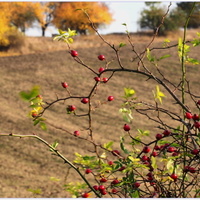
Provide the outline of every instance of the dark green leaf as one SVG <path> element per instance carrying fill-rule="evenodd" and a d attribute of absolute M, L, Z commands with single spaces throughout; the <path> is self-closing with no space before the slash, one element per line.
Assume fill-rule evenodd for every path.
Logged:
<path fill-rule="evenodd" d="M 126 44 L 124 43 L 120 43 L 119 46 L 120 48 L 126 46 Z"/>
<path fill-rule="evenodd" d="M 40 92 L 40 90 L 39 86 L 34 86 L 31 90 L 27 92 L 25 91 L 21 91 L 19 94 L 22 99 L 26 101 L 30 101 L 31 99 L 36 97 Z"/>

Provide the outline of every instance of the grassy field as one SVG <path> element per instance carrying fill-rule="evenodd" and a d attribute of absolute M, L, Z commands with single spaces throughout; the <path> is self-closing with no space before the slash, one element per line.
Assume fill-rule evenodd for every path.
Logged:
<path fill-rule="evenodd" d="M 28 90 L 38 84 L 41 88 L 41 94 L 46 102 L 50 102 L 56 99 L 57 97 L 62 98 L 68 95 L 61 85 L 61 81 L 66 81 L 72 94 L 84 96 L 89 94 L 91 88 L 94 84 L 94 75 L 82 66 L 78 65 L 68 53 L 65 45 L 56 41 L 53 42 L 51 38 L 27 38 L 23 47 L 18 50 L 13 50 L 1 55 L 0 60 L 1 65 L 0 70 L 0 92 L 1 96 L 0 101 L 0 133 L 29 134 L 36 134 L 47 140 L 50 144 L 57 140 L 59 143 L 58 149 L 70 160 L 74 160 L 74 151 L 83 154 L 88 154 L 91 147 L 86 141 L 82 141 L 66 132 L 48 125 L 48 131 L 41 131 L 38 127 L 34 127 L 31 119 L 26 116 L 29 110 L 27 103 L 22 101 L 19 96 L 19 92 L 23 90 Z M 37 197 L 40 198 L 64 198 L 69 196 L 63 188 L 64 184 L 69 182 L 80 181 L 78 175 L 71 169 L 68 176 L 69 167 L 58 158 L 52 155 L 46 146 L 33 139 L 23 139 L 7 137 L 0 137 L 0 158 L 1 162 L 0 167 L 0 198 L 6 197 L 23 198 Z M 110 141 L 115 141 L 115 148 L 119 148 L 118 143 L 120 135 L 124 134 L 122 128 L 124 123 L 118 110 L 123 102 L 122 97 L 124 87 L 130 87 L 134 89 L 138 97 L 148 102 L 153 103 L 153 95 L 152 90 L 155 90 L 156 83 L 152 81 L 148 81 L 144 78 L 134 74 L 124 73 L 116 73 L 114 77 L 106 84 L 100 84 L 96 95 L 93 100 L 95 105 L 105 101 L 109 95 L 115 96 L 115 101 L 104 104 L 93 112 L 93 128 L 95 141 L 101 144 Z M 103 62 L 97 60 L 98 54 L 104 54 L 108 60 L 114 60 L 110 67 L 118 67 L 114 52 L 96 36 L 78 36 L 71 48 L 78 51 L 81 59 L 96 71 L 103 66 Z M 77 113 L 84 113 L 86 107 L 78 100 L 70 100 L 52 107 L 44 114 L 48 123 L 73 133 L 74 130 L 84 130 L 87 126 L 87 122 L 85 118 L 78 118 L 71 115 L 67 115 L 65 109 L 67 105 L 72 104 L 77 105 Z M 179 59 L 177 55 L 177 47 L 170 49 L 152 51 L 157 56 L 161 56 L 167 54 L 172 54 L 170 58 L 160 61 L 159 68 L 174 84 L 179 84 L 181 76 Z M 127 43 L 120 54 L 123 65 L 128 68 L 136 69 L 138 63 L 129 61 L 134 55 L 124 35 L 108 35 L 104 38 L 113 44 Z M 133 112 L 133 121 L 131 125 L 134 133 L 138 128 L 151 131 L 150 137 L 146 138 L 147 141 L 154 137 L 159 131 L 149 120 Z M 199 80 L 200 66 L 187 65 L 187 79 L 190 81 L 191 91 L 199 96 Z M 135 35 L 132 36 L 136 51 L 140 52 L 144 50 L 145 46 L 151 41 L 151 37 Z M 166 97 L 163 101 L 163 106 L 177 113 L 181 112 L 180 106 L 174 105 L 172 100 L 165 91 Z M 165 38 L 160 38 L 155 40 L 151 47 L 161 47 Z M 190 55 L 197 60 L 199 57 L 199 46 Z M 173 45 L 177 42 L 179 36 L 169 36 Z M 155 71 L 154 65 L 148 64 L 151 70 Z M 87 138 L 87 133 L 84 131 L 80 133 Z M 195 37 L 193 31 L 188 39 Z M 191 99 L 186 105 L 192 106 Z M 166 123 L 173 123 L 167 119 Z"/>

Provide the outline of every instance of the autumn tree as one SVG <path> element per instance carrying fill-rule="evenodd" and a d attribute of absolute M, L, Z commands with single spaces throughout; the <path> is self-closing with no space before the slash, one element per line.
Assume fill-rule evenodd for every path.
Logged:
<path fill-rule="evenodd" d="M 9 21 L 10 16 L 9 7 L 9 3 L 1 2 L 0 3 L 0 10 L 4 12 L 0 12 L 0 28 L 1 26 L 0 31 L 0 46 L 5 46 L 10 42 L 6 39 L 8 38 L 5 38 L 5 33 L 9 31 L 10 30 Z"/>
<path fill-rule="evenodd" d="M 87 32 L 92 30 L 89 23 L 86 19 L 86 17 L 83 12 L 79 11 L 79 9 L 83 9 L 86 10 L 94 24 L 98 28 L 103 25 L 108 24 L 112 21 L 112 16 L 106 4 L 101 2 L 61 2 L 56 8 L 54 12 L 54 16 L 53 23 L 56 27 L 63 30 L 67 30 L 68 28 L 73 29 L 75 29 L 78 33 L 82 34 L 86 34 Z"/>
<path fill-rule="evenodd" d="M 22 43 L 22 38 L 17 29 L 10 24 L 10 22 L 12 15 L 12 7 L 10 2 L 0 2 L 0 11 L 1 9 L 0 16 L 0 51 L 4 51 L 8 49 L 11 46 L 20 46 L 20 43 Z"/>
<path fill-rule="evenodd" d="M 15 26 L 19 29 L 21 30 L 21 32 L 25 33 L 26 28 L 31 26 L 34 21 L 36 20 L 35 11 L 35 5 L 36 7 L 38 3 L 28 2 L 14 2 L 12 3 L 11 4 L 12 9 L 11 12 L 12 15 L 11 20 L 11 24 Z"/>
<path fill-rule="evenodd" d="M 51 23 L 53 19 L 53 13 L 56 7 L 57 3 L 53 2 L 41 2 L 35 6 L 35 13 L 37 20 L 39 23 L 41 27 L 42 32 L 42 36 L 45 36 L 45 32 L 47 28 Z"/>

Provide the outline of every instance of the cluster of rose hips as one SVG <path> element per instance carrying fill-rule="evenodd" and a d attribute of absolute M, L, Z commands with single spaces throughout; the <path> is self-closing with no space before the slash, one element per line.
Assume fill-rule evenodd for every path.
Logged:
<path fill-rule="evenodd" d="M 156 144 L 154 147 L 152 152 L 151 153 L 151 148 L 148 146 L 144 146 L 142 150 L 140 159 L 141 159 L 142 163 L 146 165 L 149 169 L 149 173 L 145 176 L 147 176 L 147 181 L 149 181 L 151 185 L 155 185 L 154 178 L 153 170 L 154 170 L 151 164 L 151 156 L 155 157 L 159 155 L 159 152 L 167 152 L 172 154 L 172 156 L 177 156 L 179 153 L 176 147 L 172 146 L 169 145 L 171 144 L 166 144 L 159 146 Z M 107 188 L 102 184 L 108 182 L 107 178 L 103 177 L 99 179 L 99 181 L 101 185 L 95 185 L 93 186 L 94 190 L 99 191 L 100 194 L 105 195 L 107 194 Z M 200 129 L 200 116 L 196 114 L 191 114 L 190 112 L 186 112 L 185 117 L 190 120 L 192 119 L 194 122 L 193 127 Z M 95 82 L 102 82 L 104 83 L 108 82 L 108 78 L 105 77 L 101 78 L 101 74 L 105 71 L 105 68 L 101 67 L 100 67 L 98 71 L 99 72 L 99 76 L 94 77 Z M 170 136 L 172 131 L 166 130 L 161 134 L 161 133 L 156 134 L 155 139 L 156 137 L 156 142 L 160 140 L 164 137 Z M 118 191 L 114 186 L 120 183 L 121 182 L 117 179 L 113 179 L 111 183 L 111 193 L 116 194 Z M 182 171 L 186 173 L 188 172 L 193 173 L 197 172 L 195 168 L 190 166 L 185 166 L 184 170 Z M 74 105 L 69 105 L 67 109 L 69 112 L 73 112 L 77 109 Z M 175 183 L 178 179 L 178 175 L 174 173 L 170 174 L 170 178 L 174 180 Z M 123 127 L 124 131 L 129 132 L 131 129 L 130 125 L 126 124 L 125 123 Z M 76 57 L 78 56 L 78 52 L 74 50 L 71 50 L 70 53 L 72 57 Z M 199 149 L 193 149 L 192 151 L 191 149 L 191 154 L 196 155 L 198 155 L 200 151 Z M 89 102 L 89 98 L 86 97 L 81 99 L 81 103 L 86 104 Z M 121 156 L 119 151 L 117 150 L 112 150 L 112 154 L 115 156 Z M 139 188 L 140 186 L 140 182 L 136 182 L 132 184 L 134 188 Z M 85 174 L 89 174 L 93 172 L 88 167 L 85 171 Z M 88 193 L 83 193 L 82 196 L 83 198 L 87 198 L 91 195 Z M 99 55 L 98 58 L 101 61 L 105 60 L 105 56 L 103 55 Z M 60 83 L 62 84 L 63 88 L 68 88 L 68 84 L 65 82 Z M 113 101 L 115 97 L 111 96 L 108 96 L 107 100 L 109 101 Z M 79 136 L 81 132 L 77 131 L 73 131 L 75 136 Z M 118 171 L 122 171 L 127 167 L 123 166 L 118 169 Z M 113 165 L 113 161 L 109 161 L 109 165 Z M 197 100 L 197 105 L 200 105 L 200 99 L 198 102 Z M 147 154 L 148 154 L 150 155 L 148 157 Z"/>
<path fill-rule="evenodd" d="M 200 129 L 200 124 L 199 119 L 200 121 L 200 116 L 196 114 L 193 114 L 189 112 L 186 112 L 185 115 L 186 118 L 190 120 L 192 119 L 194 122 L 193 126 L 198 129 Z M 200 100 L 196 103 L 200 104 Z"/>
<path fill-rule="evenodd" d="M 107 186 L 103 185 L 103 184 L 108 182 L 108 179 L 105 177 L 101 177 L 99 180 L 100 184 L 98 185 L 94 185 L 93 188 L 94 190 L 99 192 L 102 195 L 106 195 L 108 192 L 113 194 L 117 194 L 119 191 L 117 187 L 117 186 L 120 182 L 121 181 L 116 178 L 112 179 Z M 132 185 L 132 187 L 136 189 L 140 187 L 140 183 L 138 182 L 134 182 Z M 93 172 L 92 171 L 90 168 L 86 168 L 85 170 L 85 174 L 89 174 Z M 83 199 L 84 198 L 88 198 L 89 197 L 89 193 L 86 193 L 86 192 L 82 194 Z M 126 168 L 123 166 L 119 168 L 118 171 L 122 171 Z M 109 166 L 110 165 L 114 165 L 114 162 L 112 161 L 108 161 Z M 113 150 L 115 151 L 119 154 L 120 154 L 117 150 Z"/>
<path fill-rule="evenodd" d="M 75 111 L 76 110 L 76 106 L 74 105 L 70 105 L 67 107 L 67 111 L 69 114 Z M 102 79 L 99 77 L 94 77 L 95 81 L 98 82 L 103 81 L 101 82 L 106 83 L 108 80 L 108 78 L 104 77 Z M 70 53 L 72 57 L 76 57 L 78 56 L 78 52 L 74 50 L 71 50 Z M 81 99 L 81 103 L 86 104 L 89 102 L 89 98 L 85 97 Z M 61 82 L 62 87 L 66 89 L 69 86 L 67 82 Z M 104 55 L 100 55 L 99 54 L 98 59 L 102 61 L 105 60 L 105 56 Z M 114 97 L 112 96 L 108 96 L 107 101 L 113 101 L 114 99 Z M 105 69 L 102 67 L 100 67 L 98 71 L 100 72 L 98 73 L 102 73 Z M 74 132 L 75 137 L 80 135 L 80 133 Z M 32 114 L 33 117 L 37 116 L 35 115 L 37 114 Z"/>

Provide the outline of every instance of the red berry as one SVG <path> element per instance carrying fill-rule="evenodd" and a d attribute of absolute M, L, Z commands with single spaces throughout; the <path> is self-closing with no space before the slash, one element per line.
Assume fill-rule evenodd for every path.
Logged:
<path fill-rule="evenodd" d="M 150 171 L 146 176 L 151 177 L 153 177 L 153 175 Z"/>
<path fill-rule="evenodd" d="M 104 55 L 100 55 L 99 54 L 98 59 L 102 61 L 103 59 L 104 61 L 105 57 Z"/>
<path fill-rule="evenodd" d="M 148 153 L 152 150 L 147 146 L 146 145 L 143 149 L 144 154 L 145 153 Z"/>
<path fill-rule="evenodd" d="M 198 99 L 197 104 L 200 105 L 200 100 L 199 101 Z"/>
<path fill-rule="evenodd" d="M 148 167 L 150 167 L 150 162 L 146 161 L 145 161 L 142 163 Z"/>
<path fill-rule="evenodd" d="M 113 165 L 114 164 L 113 161 L 108 161 L 108 165 Z"/>
<path fill-rule="evenodd" d="M 42 94 L 41 96 L 40 94 L 36 96 L 37 98 L 42 99 Z"/>
<path fill-rule="evenodd" d="M 68 86 L 69 85 L 65 82 L 60 83 L 62 84 L 63 88 L 67 88 Z"/>
<path fill-rule="evenodd" d="M 37 112 L 32 112 L 32 117 L 34 118 L 38 116 Z"/>
<path fill-rule="evenodd" d="M 106 178 L 102 178 L 101 177 L 100 182 L 107 182 L 107 179 Z"/>
<path fill-rule="evenodd" d="M 171 146 L 167 148 L 167 152 L 170 152 L 171 153 L 176 151 L 176 148 Z"/>
<path fill-rule="evenodd" d="M 172 133 L 168 130 L 164 130 L 163 134 L 164 136 L 168 136 Z"/>
<path fill-rule="evenodd" d="M 88 193 L 83 193 L 82 196 L 82 198 L 87 198 L 91 195 Z"/>
<path fill-rule="evenodd" d="M 84 104 L 86 104 L 90 101 L 89 100 L 88 98 L 84 98 L 80 101 Z"/>
<path fill-rule="evenodd" d="M 150 181 L 154 180 L 154 178 L 150 176 L 146 179 L 148 179 Z"/>
<path fill-rule="evenodd" d="M 70 105 L 69 107 L 68 105 L 68 111 L 72 112 L 72 111 L 76 110 L 76 107 L 74 105 Z"/>
<path fill-rule="evenodd" d="M 88 174 L 92 172 L 92 170 L 88 168 L 85 170 L 86 175 L 87 174 Z"/>
<path fill-rule="evenodd" d="M 112 96 L 108 96 L 107 100 L 108 98 L 108 101 L 113 101 L 114 99 L 114 97 Z"/>
<path fill-rule="evenodd" d="M 105 186 L 104 185 L 100 185 L 99 188 L 99 190 L 105 190 Z"/>
<path fill-rule="evenodd" d="M 124 131 L 129 131 L 130 130 L 130 126 L 127 124 L 125 124 L 123 128 L 124 128 Z"/>
<path fill-rule="evenodd" d="M 199 152 L 199 150 L 197 149 L 195 149 L 190 152 L 194 155 L 197 155 Z"/>
<path fill-rule="evenodd" d="M 186 111 L 185 116 L 187 119 L 191 119 L 193 117 L 191 113 L 189 112 L 187 112 Z"/>
<path fill-rule="evenodd" d="M 115 156 L 120 155 L 120 152 L 117 150 L 112 150 L 112 154 Z"/>
<path fill-rule="evenodd" d="M 102 67 L 100 67 L 98 71 L 99 71 L 99 73 L 103 72 L 105 69 Z"/>
<path fill-rule="evenodd" d="M 138 182 L 136 182 L 132 185 L 136 188 L 139 188 L 140 187 L 140 183 Z"/>
<path fill-rule="evenodd" d="M 156 139 L 158 140 L 162 139 L 162 134 L 156 134 Z"/>
<path fill-rule="evenodd" d="M 199 128 L 200 128 L 200 122 L 194 122 L 194 127 Z"/>
<path fill-rule="evenodd" d="M 113 185 L 119 184 L 117 183 L 121 182 L 117 179 L 114 180 L 110 183 Z"/>
<path fill-rule="evenodd" d="M 194 114 L 192 118 L 194 118 L 192 119 L 198 121 L 199 120 L 199 116 L 200 115 Z"/>
<path fill-rule="evenodd" d="M 78 52 L 74 50 L 71 50 L 71 56 L 73 57 L 77 57 L 78 56 Z"/>
<path fill-rule="evenodd" d="M 179 178 L 178 177 L 177 175 L 173 173 L 173 175 L 172 173 L 170 177 L 175 180 L 173 181 L 175 181 Z"/>
<path fill-rule="evenodd" d="M 150 158 L 144 155 L 144 157 L 143 155 L 141 159 L 144 163 L 144 161 L 149 161 L 150 159 Z"/>
<path fill-rule="evenodd" d="M 154 148 L 156 150 L 160 150 L 160 148 L 157 144 Z"/>
<path fill-rule="evenodd" d="M 99 82 L 100 81 L 100 77 L 94 77 L 95 81 Z"/>
<path fill-rule="evenodd" d="M 185 172 L 189 172 L 190 166 L 185 166 L 183 171 Z"/>
<path fill-rule="evenodd" d="M 105 84 L 108 80 L 108 78 L 104 78 L 106 77 L 102 78 L 102 79 Z"/>
<path fill-rule="evenodd" d="M 74 131 L 74 136 L 79 136 L 80 134 L 80 132 L 78 131 Z"/>
<path fill-rule="evenodd" d="M 174 152 L 173 151 L 172 156 L 178 156 L 180 154 L 178 152 Z"/>
<path fill-rule="evenodd" d="M 115 194 L 119 191 L 115 188 L 113 188 L 111 191 L 111 193 Z"/>
<path fill-rule="evenodd" d="M 152 151 L 152 156 L 154 157 L 158 156 L 158 153 L 154 151 L 153 153 Z"/>
<path fill-rule="evenodd" d="M 107 193 L 105 189 L 104 190 L 100 190 L 100 192 L 102 195 L 106 195 Z"/>
<path fill-rule="evenodd" d="M 118 171 L 122 171 L 127 167 L 123 166 L 119 168 Z"/>
<path fill-rule="evenodd" d="M 189 172 L 191 173 L 195 173 L 196 171 L 197 170 L 193 167 L 189 167 Z"/>
<path fill-rule="evenodd" d="M 95 185 L 93 187 L 96 191 L 99 190 L 99 186 Z"/>

